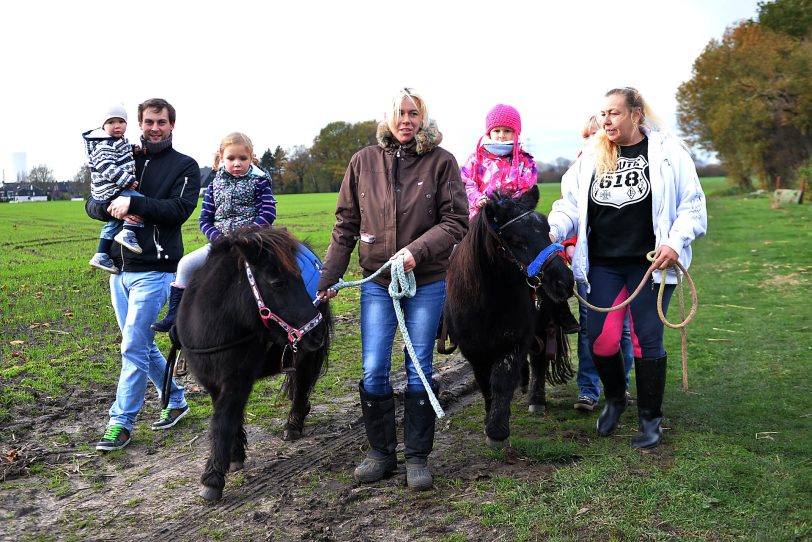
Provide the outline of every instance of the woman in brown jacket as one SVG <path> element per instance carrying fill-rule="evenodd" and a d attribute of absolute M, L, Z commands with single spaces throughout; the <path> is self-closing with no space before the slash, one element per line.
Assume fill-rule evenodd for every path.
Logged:
<path fill-rule="evenodd" d="M 403 258 L 405 272 L 414 271 L 417 285 L 416 296 L 401 300 L 407 328 L 421 368 L 427 379 L 431 379 L 434 342 L 445 298 L 445 276 L 451 251 L 466 233 L 468 225 L 468 203 L 454 156 L 438 146 L 443 137 L 429 118 L 425 101 L 414 89 L 404 88 L 397 92 L 385 121 L 379 124 L 377 132 L 378 145 L 366 147 L 352 157 L 340 188 L 336 212 L 336 221 L 318 287 L 320 299 L 328 300 L 337 294 L 329 287 L 336 284 L 347 268 L 352 253 L 359 240 L 359 262 L 366 278 L 392 259 Z M 359 383 L 362 411 L 370 449 L 365 460 L 355 469 L 354 476 L 359 482 L 374 482 L 397 470 L 395 405 L 390 379 L 393 343 L 397 325 L 396 313 L 387 290 L 391 275 L 382 274 L 361 286 L 361 323 L 363 378 Z M 405 397 L 404 435 L 407 483 L 412 490 L 426 490 L 432 488 L 432 478 L 427 465 L 427 457 L 433 446 L 435 412 L 407 353 L 405 363 L 408 380 Z"/>

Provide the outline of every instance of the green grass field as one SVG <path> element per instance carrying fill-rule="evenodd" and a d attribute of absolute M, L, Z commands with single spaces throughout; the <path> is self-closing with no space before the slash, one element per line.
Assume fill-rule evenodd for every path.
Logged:
<path fill-rule="evenodd" d="M 511 441 L 513 450 L 529 461 L 552 465 L 549 478 L 528 481 L 497 477 L 474 483 L 454 505 L 456 513 L 487 525 L 511 525 L 518 540 L 812 540 L 812 316 L 812 208 L 805 204 L 771 210 L 769 199 L 730 195 L 722 179 L 703 180 L 708 197 L 709 234 L 696 243 L 692 275 L 698 287 L 699 312 L 688 330 L 690 392 L 681 392 L 679 332 L 665 331 L 670 363 L 664 408 L 665 442 L 655 453 L 639 453 L 626 444 L 637 418 L 633 406 L 617 436 L 600 439 L 594 433 L 595 416 L 585 416 L 571 409 L 577 390 L 575 384 L 550 391 L 548 416 L 538 421 L 518 399 L 514 405 Z M 76 387 L 108 391 L 114 389 L 118 374 L 118 331 L 110 304 L 106 276 L 87 267 L 101 224 L 86 217 L 81 201 L 0 205 L 0 443 L 8 443 L 12 436 L 2 428 L 22 412 L 33 417 L 47 412 L 48 399 L 60 398 Z M 312 243 L 318 255 L 326 253 L 336 194 L 280 195 L 278 222 Z M 336 343 L 327 375 L 317 383 L 315 403 L 327 402 L 332 394 L 350 394 L 360 373 L 359 336 L 352 318 L 338 319 Z M 256 387 L 251 403 L 252 412 L 281 415 L 288 407 L 276 393 L 265 393 L 279 384 L 274 379 Z M 478 402 L 453 418 L 453 425 L 481 433 L 483 406 Z M 358 316 L 358 290 L 345 290 L 336 300 L 334 310 L 338 316 Z M 197 229 L 196 213 L 183 229 L 187 252 L 206 242 Z M 542 210 L 546 212 L 558 194 L 559 185 L 542 185 Z M 194 402 L 194 419 L 205 419 L 210 413 L 208 397 Z M 462 482 L 451 477 L 437 482 L 448 489 Z M 505 457 L 482 446 L 481 453 L 499 461 Z M 672 322 L 678 318 L 675 302 L 669 315 Z M 357 278 L 358 266 L 351 267 L 348 278 Z M 102 427 L 106 405 L 98 409 Z M 447 540 L 468 540 L 463 533 Z"/>

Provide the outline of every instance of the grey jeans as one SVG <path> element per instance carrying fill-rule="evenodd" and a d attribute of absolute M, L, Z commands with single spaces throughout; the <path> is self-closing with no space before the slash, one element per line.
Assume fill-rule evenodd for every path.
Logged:
<path fill-rule="evenodd" d="M 178 264 L 175 281 L 171 285 L 181 288 L 186 288 L 194 273 L 198 269 L 203 266 L 209 253 L 212 245 L 209 243 L 197 249 L 182 257 Z"/>

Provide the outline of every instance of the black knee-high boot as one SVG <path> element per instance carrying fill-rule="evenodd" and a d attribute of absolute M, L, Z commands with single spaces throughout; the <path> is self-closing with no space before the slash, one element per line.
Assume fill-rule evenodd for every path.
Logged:
<path fill-rule="evenodd" d="M 163 319 L 150 325 L 152 331 L 161 332 L 168 332 L 174 324 L 178 307 L 183 295 L 185 288 L 171 286 L 170 290 L 167 313 Z"/>
<path fill-rule="evenodd" d="M 397 469 L 397 463 L 395 451 L 397 446 L 394 397 L 392 392 L 386 395 L 376 395 L 365 392 L 363 381 L 359 381 L 359 391 L 364 422 L 370 449 L 366 457 L 354 472 L 354 478 L 360 482 L 374 482 L 387 476 Z"/>
<path fill-rule="evenodd" d="M 405 454 L 407 474 L 407 484 L 410 489 L 420 491 L 431 489 L 433 485 L 433 479 L 428 467 L 427 458 L 433 447 L 436 415 L 426 392 L 410 392 L 406 391 L 405 398 L 404 431 Z"/>
<path fill-rule="evenodd" d="M 606 436 L 610 434 L 616 429 L 621 414 L 625 411 L 627 404 L 625 374 L 625 364 L 622 354 L 619 350 L 617 353 L 611 356 L 599 356 L 592 354 L 593 360 L 599 374 L 603 387 L 605 399 L 605 406 L 597 422 L 597 430 L 599 435 Z"/>
<path fill-rule="evenodd" d="M 659 445 L 662 439 L 662 402 L 665 388 L 667 356 L 659 358 L 647 358 L 641 359 L 635 358 L 635 376 L 637 384 L 639 425 L 639 432 L 631 438 L 631 446 L 635 448 L 650 448 Z"/>

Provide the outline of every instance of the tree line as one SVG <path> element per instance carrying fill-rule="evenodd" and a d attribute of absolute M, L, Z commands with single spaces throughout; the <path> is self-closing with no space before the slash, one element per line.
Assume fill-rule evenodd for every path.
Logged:
<path fill-rule="evenodd" d="M 711 40 L 693 64 L 692 78 L 678 87 L 678 122 L 689 143 L 716 153 L 727 170 L 730 182 L 744 190 L 752 190 L 756 184 L 765 189 L 774 189 L 778 178 L 782 187 L 797 186 L 802 178 L 812 182 L 812 53 L 812 0 L 777 0 L 773 2 L 759 2 L 757 20 L 747 20 L 728 28 L 720 40 Z"/>
<path fill-rule="evenodd" d="M 376 144 L 377 121 L 369 120 L 358 123 L 333 122 L 324 127 L 314 139 L 312 146 L 299 145 L 287 150 L 277 145 L 274 150 L 266 149 L 258 159 L 260 167 L 271 175 L 274 193 L 338 192 L 347 166 L 352 155 L 363 147 Z M 44 165 L 35 166 L 28 174 L 23 174 L 18 181 L 45 191 L 51 199 L 67 199 L 78 194 L 88 196 L 90 189 L 90 169 L 85 163 L 69 182 L 71 192 L 58 192 L 55 187 L 57 182 L 51 169 Z M 572 163 L 572 158 L 559 157 L 551 163 L 537 162 L 538 172 L 538 182 L 558 182 Z M 701 176 L 722 176 L 726 173 L 717 165 L 698 164 Z M 200 173 L 205 185 L 211 178 L 211 167 L 202 167 Z"/>
<path fill-rule="evenodd" d="M 353 154 L 362 148 L 376 143 L 376 134 L 377 122 L 372 120 L 355 123 L 351 123 L 340 121 L 332 122 L 320 130 L 310 147 L 299 145 L 287 152 L 278 145 L 273 152 L 268 148 L 259 159 L 261 167 L 270 173 L 273 181 L 273 188 L 276 193 L 331 192 L 338 191 L 349 161 Z"/>

